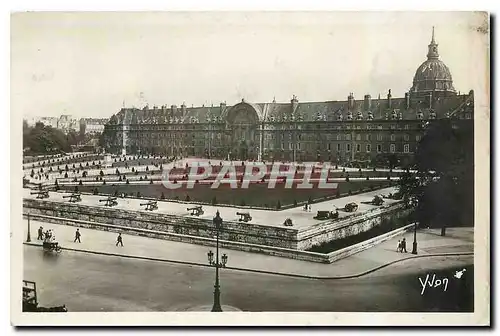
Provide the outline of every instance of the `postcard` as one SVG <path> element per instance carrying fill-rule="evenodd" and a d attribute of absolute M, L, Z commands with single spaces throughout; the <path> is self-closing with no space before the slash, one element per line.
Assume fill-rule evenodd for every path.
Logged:
<path fill-rule="evenodd" d="M 134 326 L 380 326 L 488 326 L 490 322 L 490 160 L 489 13 L 481 12 L 316 12 L 19 12 L 11 14 L 12 217 L 11 224 L 11 322 L 17 326 Z"/>

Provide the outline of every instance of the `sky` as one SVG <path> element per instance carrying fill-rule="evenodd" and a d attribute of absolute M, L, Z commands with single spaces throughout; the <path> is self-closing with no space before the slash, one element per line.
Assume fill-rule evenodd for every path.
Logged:
<path fill-rule="evenodd" d="M 315 101 L 346 100 L 349 92 L 353 92 L 356 99 L 362 99 L 365 94 L 385 97 L 391 88 L 393 97 L 402 97 L 411 86 L 415 70 L 425 60 L 433 25 L 441 59 L 450 67 L 456 91 L 484 90 L 489 37 L 480 30 L 488 26 L 484 14 L 467 12 L 242 12 L 111 12 L 35 13 L 12 13 L 11 20 L 11 113 L 25 117 L 71 115 L 75 118 L 88 117 L 110 117 L 124 106 L 141 108 L 145 105 L 219 105 L 223 100 L 232 105 L 244 99 L 250 102 L 289 102 L 294 94 L 300 102 Z"/>

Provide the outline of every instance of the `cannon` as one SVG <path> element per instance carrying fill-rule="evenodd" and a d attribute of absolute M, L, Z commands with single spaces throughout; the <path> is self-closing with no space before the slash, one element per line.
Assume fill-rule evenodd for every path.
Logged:
<path fill-rule="evenodd" d="M 236 214 L 240 216 L 239 221 L 241 221 L 248 222 L 252 220 L 252 218 L 248 212 L 242 213 L 244 212 L 237 212 Z"/>
<path fill-rule="evenodd" d="M 335 219 L 339 218 L 339 215 L 338 211 L 333 212 L 331 211 L 317 211 L 317 215 L 312 218 L 319 220 Z"/>
<path fill-rule="evenodd" d="M 383 198 L 382 197 L 382 196 L 377 195 L 373 198 L 372 203 L 374 205 L 379 206 L 383 204 L 384 202 Z"/>
<path fill-rule="evenodd" d="M 188 208 L 187 207 L 187 211 L 191 211 L 191 215 L 194 216 L 199 216 L 204 214 L 204 212 L 202 206 L 194 206 L 196 207 Z"/>
<path fill-rule="evenodd" d="M 292 220 L 289 218 L 287 218 L 284 222 L 284 224 L 282 225 L 287 226 L 293 226 Z"/>
<path fill-rule="evenodd" d="M 80 202 L 81 200 L 81 194 L 77 193 L 73 193 L 73 194 L 65 196 L 62 197 L 65 198 L 69 198 L 69 202 L 74 202 L 72 203 Z"/>
<path fill-rule="evenodd" d="M 29 194 L 33 195 L 37 195 L 37 197 L 35 198 L 40 199 L 49 198 L 49 194 L 47 190 L 42 190 L 40 191 L 32 192 Z"/>
<path fill-rule="evenodd" d="M 157 201 L 150 201 L 146 203 L 141 203 L 140 206 L 146 206 L 145 210 L 150 211 L 157 210 L 158 208 Z"/>
<path fill-rule="evenodd" d="M 344 208 L 345 211 L 348 212 L 354 212 L 358 210 L 358 205 L 356 203 L 352 202 L 347 204 L 346 204 Z"/>
<path fill-rule="evenodd" d="M 109 198 L 99 200 L 99 202 L 106 202 L 105 205 L 110 207 L 118 205 L 117 198 L 115 197 L 110 197 L 112 196 L 108 197 Z"/>

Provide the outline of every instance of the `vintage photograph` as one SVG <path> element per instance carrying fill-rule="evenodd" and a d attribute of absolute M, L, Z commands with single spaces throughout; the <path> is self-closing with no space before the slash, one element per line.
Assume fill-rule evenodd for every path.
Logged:
<path fill-rule="evenodd" d="M 14 324 L 131 324 L 136 313 L 171 313 L 187 325 L 201 324 L 205 317 L 224 323 L 258 324 L 264 313 L 283 313 L 268 323 L 295 324 L 393 324 L 488 325 L 490 320 L 489 118 L 489 14 L 482 12 L 20 12 L 11 14 L 11 113 L 14 150 L 12 205 L 12 320 Z M 393 313 L 406 313 L 407 322 L 398 322 Z M 162 316 L 161 325 L 179 324 Z"/>

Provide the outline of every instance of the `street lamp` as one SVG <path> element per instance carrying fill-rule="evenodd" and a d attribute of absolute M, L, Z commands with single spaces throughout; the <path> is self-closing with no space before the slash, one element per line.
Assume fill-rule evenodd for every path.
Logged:
<path fill-rule="evenodd" d="M 28 230 L 27 235 L 26 242 L 31 242 L 30 229 L 30 215 L 28 212 L 27 216 L 28 222 Z"/>
<path fill-rule="evenodd" d="M 216 271 L 215 279 L 214 292 L 214 300 L 213 305 L 212 312 L 222 312 L 220 301 L 220 296 L 219 273 L 219 268 L 222 268 L 226 266 L 228 260 L 228 256 L 224 253 L 221 258 L 221 262 L 219 262 L 219 232 L 221 228 L 223 220 L 220 216 L 219 210 L 218 212 L 217 210 L 216 215 L 213 219 L 214 224 L 216 233 L 216 248 L 215 261 L 214 258 L 214 254 L 211 250 L 207 253 L 208 261 L 210 265 L 215 267 Z"/>
<path fill-rule="evenodd" d="M 412 254 L 418 254 L 417 249 L 417 242 L 416 238 L 417 226 L 417 222 L 415 222 L 414 227 L 414 239 L 413 243 Z"/>

